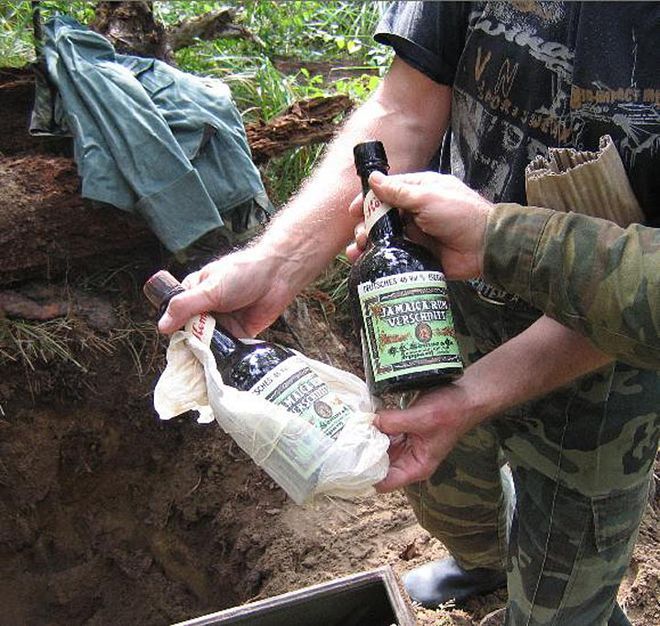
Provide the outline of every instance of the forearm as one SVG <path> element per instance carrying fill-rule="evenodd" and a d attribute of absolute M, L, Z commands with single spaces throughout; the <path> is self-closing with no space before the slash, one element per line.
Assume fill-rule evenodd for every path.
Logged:
<path fill-rule="evenodd" d="M 657 270 L 660 259 L 660 230 L 634 225 L 624 229 L 611 222 L 581 215 L 560 213 L 544 209 L 514 205 L 498 205 L 489 217 L 485 237 L 484 272 L 487 279 L 520 296 L 555 319 L 586 336 L 597 346 L 619 359 L 643 367 L 660 367 L 659 318 L 660 283 Z"/>
<path fill-rule="evenodd" d="M 544 316 L 522 333 L 468 367 L 463 377 L 456 382 L 457 390 L 464 403 L 464 424 L 466 430 L 513 407 L 542 396 L 569 383 L 578 378 L 611 362 L 611 358 L 598 350 L 585 338 L 548 317 Z"/>
<path fill-rule="evenodd" d="M 450 102 L 450 88 L 431 83 L 428 79 L 399 60 L 395 60 L 390 73 L 372 97 L 351 116 L 327 151 L 311 177 L 291 201 L 281 210 L 257 244 L 261 248 L 288 259 L 286 269 L 293 290 L 297 291 L 313 279 L 343 247 L 352 237 L 356 221 L 347 211 L 349 204 L 360 191 L 360 183 L 355 171 L 353 159 L 353 148 L 355 144 L 368 139 L 377 138 L 385 144 L 390 155 L 393 172 L 409 171 L 426 167 L 438 147 L 447 124 Z M 432 91 L 436 98 L 431 111 L 411 105 L 410 89 L 414 90 L 415 81 L 422 83 L 420 88 Z M 400 93 L 407 88 L 408 94 Z"/>

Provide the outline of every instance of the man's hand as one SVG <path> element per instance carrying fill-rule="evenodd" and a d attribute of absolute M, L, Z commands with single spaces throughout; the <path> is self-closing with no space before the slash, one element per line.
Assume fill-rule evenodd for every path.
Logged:
<path fill-rule="evenodd" d="M 492 207 L 490 203 L 453 176 L 429 172 L 388 176 L 375 171 L 369 179 L 370 186 L 380 200 L 401 210 L 404 218 L 411 218 L 406 232 L 410 237 L 428 246 L 440 257 L 445 274 L 451 279 L 466 279 L 480 275 L 483 267 L 484 237 L 487 219 Z M 366 242 L 365 228 L 361 224 L 355 231 L 355 243 L 347 248 L 347 256 L 353 261 L 359 255 Z M 348 209 L 352 215 L 361 215 L 361 198 L 356 198 Z M 419 233 L 427 236 L 420 240 Z M 418 233 L 413 229 L 413 225 L 418 229 Z"/>
<path fill-rule="evenodd" d="M 449 453 L 460 438 L 472 425 L 464 411 L 468 404 L 469 399 L 459 381 L 425 394 L 411 407 L 405 410 L 384 410 L 378 414 L 374 423 L 383 432 L 391 436 L 392 442 L 389 449 L 390 465 L 389 472 L 385 479 L 376 485 L 377 491 L 383 492 L 392 491 L 408 484 L 429 478 Z"/>
<path fill-rule="evenodd" d="M 296 295 L 283 269 L 285 264 L 274 254 L 262 255 L 256 246 L 229 255 L 206 265 L 198 271 L 187 276 L 182 283 L 187 291 L 174 297 L 159 322 L 159 331 L 169 334 L 182 327 L 192 316 L 207 311 L 223 313 L 220 317 L 228 329 L 241 337 L 254 336 L 272 323 Z"/>

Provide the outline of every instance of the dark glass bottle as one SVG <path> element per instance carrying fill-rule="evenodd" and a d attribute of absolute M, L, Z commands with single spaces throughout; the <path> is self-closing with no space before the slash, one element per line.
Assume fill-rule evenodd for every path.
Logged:
<path fill-rule="evenodd" d="M 225 384 L 244 391 L 249 391 L 270 371 L 287 359 L 296 356 L 293 352 L 279 345 L 266 342 L 248 344 L 242 341 L 216 322 L 209 338 L 209 347 L 215 358 L 217 367 Z M 171 298 L 185 290 L 175 278 L 166 271 L 160 271 L 150 278 L 144 286 L 144 292 L 151 303 L 158 308 L 160 313 L 164 312 Z M 202 314 L 192 326 L 192 332 L 200 338 L 204 333 L 209 314 Z"/>
<path fill-rule="evenodd" d="M 191 333 L 208 345 L 215 358 L 217 368 L 225 384 L 243 391 L 250 391 L 298 415 L 331 439 L 335 439 L 353 412 L 307 364 L 302 358 L 293 351 L 279 345 L 264 341 L 248 343 L 237 338 L 206 312 L 189 321 Z M 171 299 L 184 289 L 174 276 L 165 271 L 160 271 L 150 278 L 143 287 L 148 300 L 162 313 Z M 303 441 L 296 452 L 298 464 L 307 466 L 315 460 L 309 457 L 314 446 Z"/>
<path fill-rule="evenodd" d="M 224 384 L 254 394 L 286 409 L 291 416 L 285 423 L 281 417 L 265 408 L 263 415 L 255 416 L 254 411 L 244 416 L 232 409 L 232 415 L 215 415 L 221 425 L 229 425 L 232 437 L 298 503 L 305 502 L 316 489 L 322 467 L 329 457 L 334 443 L 345 424 L 354 414 L 352 409 L 337 396 L 300 355 L 282 346 L 264 341 L 253 342 L 242 341 L 217 323 L 213 316 L 204 313 L 188 321 L 186 328 L 211 350 Z M 184 289 L 176 279 L 166 271 L 159 271 L 144 284 L 144 292 L 149 300 L 162 314 L 172 298 Z M 248 418 L 251 422 L 236 427 Z"/>
<path fill-rule="evenodd" d="M 404 226 L 397 209 L 380 202 L 369 187 L 368 179 L 373 170 L 387 174 L 388 164 L 383 144 L 377 140 L 355 145 L 354 152 L 356 168 L 362 182 L 365 222 L 368 234 L 368 248 L 352 267 L 349 278 L 349 291 L 355 328 L 361 339 L 366 379 L 373 393 L 396 392 L 426 388 L 454 380 L 462 374 L 463 367 L 455 334 L 445 278 L 438 260 L 425 248 L 405 238 Z"/>

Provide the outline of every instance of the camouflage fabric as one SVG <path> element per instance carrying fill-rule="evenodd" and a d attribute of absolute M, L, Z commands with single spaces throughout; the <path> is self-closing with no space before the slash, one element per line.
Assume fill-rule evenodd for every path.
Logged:
<path fill-rule="evenodd" d="M 640 367 L 660 369 L 660 279 L 658 275 L 660 264 L 660 230 L 635 224 L 623 229 L 610 222 L 573 213 L 567 214 L 539 208 L 524 207 L 514 204 L 496 205 L 487 225 L 484 273 L 486 280 L 521 297 L 565 325 L 587 336 L 597 346 L 618 359 Z"/>
<path fill-rule="evenodd" d="M 495 431 L 489 426 L 484 426 L 467 433 L 428 481 L 413 484 L 406 487 L 406 494 L 421 526 L 439 539 L 464 569 L 480 568 L 501 569 L 505 567 L 509 531 L 515 498 L 510 470 L 504 463 Z"/>
<path fill-rule="evenodd" d="M 506 567 L 509 598 L 506 623 L 510 625 L 589 624 L 628 624 L 616 601 L 617 590 L 630 558 L 637 531 L 648 497 L 649 482 L 660 430 L 660 382 L 658 373 L 619 363 L 610 365 L 540 399 L 515 408 L 469 433 L 429 480 L 406 489 L 421 525 L 441 540 L 463 567 Z M 524 330 L 541 314 L 520 300 L 501 305 L 485 302 L 468 284 L 451 284 L 456 322 L 468 364 Z M 505 461 L 510 469 L 515 491 L 511 486 Z"/>

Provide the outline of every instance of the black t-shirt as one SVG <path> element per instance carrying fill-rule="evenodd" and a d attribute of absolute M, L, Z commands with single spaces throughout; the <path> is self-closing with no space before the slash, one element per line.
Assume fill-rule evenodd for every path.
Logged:
<path fill-rule="evenodd" d="M 491 200 L 525 203 L 524 169 L 538 155 L 547 155 L 547 147 L 570 147 L 580 150 L 597 150 L 600 136 L 611 135 L 623 161 L 633 189 L 650 225 L 660 226 L 660 18 L 660 3 L 620 2 L 487 2 L 465 3 L 441 2 L 394 2 L 382 18 L 375 35 L 377 41 L 391 45 L 403 60 L 439 83 L 453 86 L 451 126 L 451 172 Z"/>

